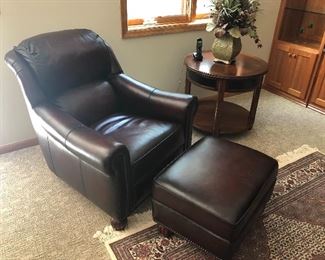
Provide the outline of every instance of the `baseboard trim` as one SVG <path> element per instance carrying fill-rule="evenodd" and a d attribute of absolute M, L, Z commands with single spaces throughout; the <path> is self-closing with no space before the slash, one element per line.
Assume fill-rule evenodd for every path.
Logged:
<path fill-rule="evenodd" d="M 33 139 L 29 139 L 18 142 L 12 143 L 10 144 L 0 145 L 0 154 L 3 154 L 11 152 L 25 148 L 32 146 L 34 146 L 38 144 L 38 139 L 36 138 L 31 138 Z"/>
<path fill-rule="evenodd" d="M 324 115 L 325 115 L 325 108 L 319 107 L 316 105 L 312 104 L 308 104 L 308 108 L 320 113 Z"/>

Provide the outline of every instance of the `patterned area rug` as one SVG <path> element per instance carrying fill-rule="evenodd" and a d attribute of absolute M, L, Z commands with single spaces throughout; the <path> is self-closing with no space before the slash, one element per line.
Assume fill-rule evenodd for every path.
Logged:
<path fill-rule="evenodd" d="M 325 159 L 325 155 L 307 146 L 304 146 L 294 151 L 278 157 L 280 168 L 276 185 L 271 199 L 258 223 L 247 236 L 233 259 L 325 259 Z M 123 232 L 115 232 L 108 225 L 103 232 L 97 232 L 94 236 L 104 243 L 112 259 L 216 259 L 213 255 L 204 251 L 184 238 L 174 235 L 170 239 L 165 238 L 158 233 L 157 226 L 151 219 L 151 211 L 129 217 L 129 228 Z"/>

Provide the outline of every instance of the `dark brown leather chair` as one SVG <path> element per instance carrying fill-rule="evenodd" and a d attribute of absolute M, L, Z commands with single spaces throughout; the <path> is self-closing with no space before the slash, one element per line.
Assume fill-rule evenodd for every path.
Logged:
<path fill-rule="evenodd" d="M 127 222 L 127 217 L 151 191 L 153 177 L 172 160 L 191 145 L 191 125 L 197 105 L 197 99 L 189 95 L 177 94 L 161 91 L 141 83 L 124 74 L 111 48 L 93 31 L 82 29 L 76 29 L 43 34 L 25 40 L 6 55 L 5 59 L 10 68 L 15 72 L 23 91 L 31 119 L 48 166 L 54 173 L 112 216 L 112 225 L 117 229 L 123 229 Z"/>

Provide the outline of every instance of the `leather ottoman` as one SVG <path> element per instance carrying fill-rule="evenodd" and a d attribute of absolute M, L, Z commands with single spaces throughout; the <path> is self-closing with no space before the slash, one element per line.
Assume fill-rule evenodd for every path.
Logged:
<path fill-rule="evenodd" d="M 197 244 L 222 259 L 229 259 L 242 240 L 249 229 L 261 214 L 272 193 L 278 170 L 278 164 L 276 160 L 264 154 L 249 148 L 225 140 L 207 137 L 197 143 L 186 153 L 167 167 L 154 181 L 153 192 L 153 219 L 160 224 L 162 232 L 170 231 L 178 234 Z"/>

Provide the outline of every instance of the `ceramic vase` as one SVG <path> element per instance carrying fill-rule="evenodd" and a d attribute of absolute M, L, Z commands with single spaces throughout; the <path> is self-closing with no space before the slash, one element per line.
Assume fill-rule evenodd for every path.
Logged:
<path fill-rule="evenodd" d="M 230 64 L 234 62 L 235 61 L 235 57 L 240 53 L 242 46 L 241 42 L 241 38 L 235 38 L 228 34 L 223 35 L 225 36 L 215 38 L 211 49 L 214 56 L 216 62 L 221 62 L 226 64 Z"/>

